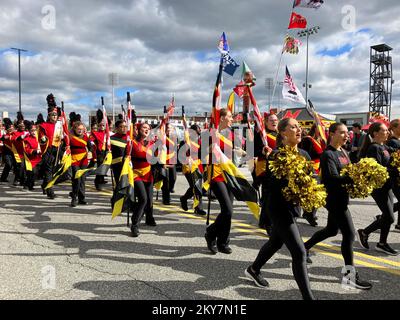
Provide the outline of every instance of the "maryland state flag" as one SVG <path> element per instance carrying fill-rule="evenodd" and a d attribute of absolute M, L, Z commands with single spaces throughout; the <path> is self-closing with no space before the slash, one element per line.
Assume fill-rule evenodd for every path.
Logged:
<path fill-rule="evenodd" d="M 134 203 L 134 178 L 135 178 L 133 170 L 130 163 L 130 156 L 126 156 L 124 161 L 120 177 L 118 182 L 114 190 L 112 198 L 112 219 L 121 214 L 124 208 L 125 202 L 127 199 Z"/>
<path fill-rule="evenodd" d="M 228 188 L 233 194 L 236 200 L 245 202 L 256 219 L 259 220 L 260 210 L 258 203 L 257 193 L 241 172 L 227 156 L 223 154 L 223 153 L 218 145 L 214 145 L 213 151 L 216 157 L 218 164 L 216 164 L 221 170 L 226 184 Z"/>
<path fill-rule="evenodd" d="M 64 175 L 72 165 L 72 160 L 71 153 L 69 152 L 65 152 L 61 160 L 61 164 L 59 168 L 53 176 L 53 179 L 49 182 L 45 188 L 45 190 L 46 190 L 52 187 L 60 177 Z"/>

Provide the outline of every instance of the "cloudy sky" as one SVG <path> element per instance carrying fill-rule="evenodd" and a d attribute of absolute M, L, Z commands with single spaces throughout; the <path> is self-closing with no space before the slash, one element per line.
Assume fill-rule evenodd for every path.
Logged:
<path fill-rule="evenodd" d="M 176 105 L 185 105 L 187 113 L 211 111 L 212 95 L 219 64 L 218 41 L 222 31 L 226 32 L 233 58 L 240 64 L 244 59 L 258 79 L 254 92 L 262 111 L 266 111 L 269 100 L 264 78 L 274 78 L 278 68 L 283 40 L 286 33 L 293 0 L 250 0 L 246 1 L 226 0 L 146 0 L 118 1 L 88 0 L 52 1 L 2 0 L 0 12 L 0 111 L 8 111 L 13 118 L 18 108 L 18 56 L 10 47 L 28 49 L 21 57 L 22 81 L 22 109 L 26 117 L 32 119 L 37 113 L 46 111 L 46 95 L 52 91 L 58 102 L 64 99 L 67 112 L 76 111 L 86 117 L 89 111 L 98 109 L 101 95 L 105 97 L 107 107 L 111 112 L 111 87 L 107 76 L 112 72 L 119 74 L 119 82 L 115 90 L 115 104 L 117 112 L 125 101 L 126 91 L 133 91 L 133 101 L 138 113 L 162 110 L 174 92 Z M 296 12 L 307 18 L 309 28 L 317 25 L 321 27 L 319 34 L 310 36 L 309 53 L 310 62 L 309 82 L 313 85 L 308 94 L 319 112 L 328 113 L 368 111 L 369 91 L 369 46 L 384 43 L 392 46 L 394 80 L 400 73 L 400 55 L 397 47 L 400 33 L 400 6 L 399 1 L 327 0 L 319 10 L 296 8 Z M 297 85 L 303 90 L 302 85 L 305 81 L 306 51 L 305 38 L 298 55 L 283 55 L 277 79 L 283 81 L 285 64 L 287 65 Z M 232 77 L 224 74 L 224 105 L 230 90 L 240 81 L 240 70 Z M 400 117 L 400 77 L 393 87 L 393 116 Z M 293 105 L 282 100 L 281 89 L 277 88 L 273 105 Z M 292 35 L 297 34 L 297 30 L 290 30 Z"/>

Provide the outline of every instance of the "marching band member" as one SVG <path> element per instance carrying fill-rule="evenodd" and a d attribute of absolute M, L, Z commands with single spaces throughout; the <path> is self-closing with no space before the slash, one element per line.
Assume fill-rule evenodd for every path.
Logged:
<path fill-rule="evenodd" d="M 163 180 L 162 191 L 162 201 L 164 205 L 170 205 L 170 194 L 174 192 L 174 187 L 176 180 L 177 175 L 176 171 L 177 155 L 177 137 L 174 129 L 172 125 L 168 122 L 166 129 L 166 144 L 167 150 L 165 170 L 166 170 L 166 176 Z"/>
<path fill-rule="evenodd" d="M 46 185 L 52 180 L 53 168 L 57 165 L 58 157 L 62 155 L 61 148 L 61 144 L 63 136 L 63 130 L 61 121 L 57 121 L 61 114 L 61 109 L 57 107 L 53 95 L 49 94 L 47 97 L 48 109 L 48 117 L 47 121 L 39 125 L 39 140 L 42 156 L 41 170 L 43 173 L 43 178 L 42 189 L 44 194 L 47 194 L 48 199 L 54 199 L 56 196 L 52 188 L 45 189 Z"/>
<path fill-rule="evenodd" d="M 270 174 L 270 193 L 267 201 L 271 216 L 273 226 L 271 235 L 269 241 L 263 246 L 254 262 L 245 271 L 246 276 L 255 283 L 258 287 L 269 287 L 268 283 L 261 275 L 260 270 L 269 259 L 285 244 L 289 251 L 292 257 L 292 268 L 295 279 L 305 300 L 313 300 L 314 297 L 311 291 L 307 270 L 306 259 L 306 251 L 296 223 L 295 218 L 299 216 L 300 208 L 285 199 L 282 192 L 283 189 L 288 183 L 286 179 L 277 179 L 274 175 Z M 301 140 L 301 129 L 298 123 L 295 119 L 288 118 L 281 121 L 278 126 L 277 146 L 280 147 L 280 142 L 298 150 L 299 154 L 310 160 L 308 155 L 304 150 L 296 149 Z"/>
<path fill-rule="evenodd" d="M 137 198 L 133 207 L 131 231 L 133 237 L 139 236 L 139 224 L 145 212 L 146 215 L 146 224 L 150 226 L 157 226 L 153 214 L 153 177 L 151 169 L 151 165 L 149 162 L 149 157 L 152 156 L 152 151 L 153 141 L 149 141 L 148 139 L 151 128 L 149 124 L 145 123 L 141 123 L 138 127 L 138 134 L 132 141 L 132 147 L 131 158 L 133 166 L 133 170 L 135 178 L 134 182 L 135 198 Z"/>
<path fill-rule="evenodd" d="M 326 207 L 328 211 L 328 219 L 327 226 L 323 229 L 315 233 L 305 244 L 308 256 L 309 250 L 314 246 L 330 237 L 335 237 L 340 229 L 342 236 L 341 252 L 345 263 L 346 273 L 344 274 L 342 283 L 347 283 L 352 285 L 359 289 L 369 290 L 373 286 L 365 281 L 360 280 L 357 271 L 355 273 L 353 257 L 353 244 L 355 237 L 355 231 L 350 212 L 348 211 L 349 195 L 345 185 L 353 182 L 350 177 L 339 176 L 342 168 L 351 163 L 349 156 L 343 148 L 349 138 L 347 127 L 341 123 L 335 123 L 330 126 L 329 131 L 330 143 L 326 150 L 323 152 L 320 163 L 321 173 L 321 179 L 327 190 L 327 196 Z M 308 257 L 306 262 L 312 263 L 311 259 Z"/>
<path fill-rule="evenodd" d="M 364 229 L 358 229 L 359 240 L 362 247 L 368 250 L 369 249 L 368 238 L 371 233 L 377 230 L 380 230 L 380 239 L 376 246 L 376 250 L 383 252 L 389 255 L 396 255 L 399 253 L 391 247 L 387 242 L 388 237 L 392 223 L 394 222 L 393 203 L 393 196 L 391 191 L 392 185 L 392 179 L 396 176 L 398 176 L 397 169 L 391 168 L 390 163 L 391 158 L 389 151 L 393 150 L 384 144 L 388 137 L 388 129 L 385 124 L 378 122 L 371 124 L 368 131 L 369 137 L 366 138 L 361 150 L 361 157 L 368 157 L 373 158 L 380 164 L 388 169 L 390 177 L 381 189 L 376 189 L 372 192 L 372 196 L 382 213 L 381 217 Z"/>
<path fill-rule="evenodd" d="M 400 119 L 395 119 L 390 122 L 390 128 L 391 134 L 389 139 L 387 143 L 387 145 L 395 150 L 400 150 Z M 394 206 L 395 210 L 399 211 L 398 214 L 398 221 L 396 225 L 395 224 L 395 229 L 400 230 L 400 212 L 398 207 L 400 202 L 400 187 L 398 183 L 397 179 L 392 179 L 392 190 L 394 194 L 398 201 L 396 207 L 396 203 Z"/>
<path fill-rule="evenodd" d="M 325 143 L 321 138 L 319 132 L 317 129 L 317 125 L 314 123 L 307 135 L 303 137 L 299 147 L 307 152 L 311 158 L 315 172 L 319 175 L 320 165 L 320 158 L 325 148 Z M 318 225 L 317 220 L 316 214 L 317 210 L 313 210 L 312 212 L 304 212 L 302 217 L 307 220 L 310 225 L 314 227 Z"/>
<path fill-rule="evenodd" d="M 205 235 L 208 249 L 214 254 L 221 252 L 227 254 L 233 253 L 229 245 L 229 237 L 231 225 L 231 221 L 233 212 L 233 205 L 234 195 L 228 188 L 224 180 L 223 173 L 217 164 L 214 164 L 210 187 L 215 196 L 220 204 L 221 212 L 212 224 L 208 226 Z M 233 120 L 231 112 L 226 109 L 220 109 L 220 122 L 218 130 L 220 140 L 219 143 L 221 150 L 227 152 L 232 152 L 234 136 L 231 127 Z"/>
<path fill-rule="evenodd" d="M 186 154 L 187 157 L 191 157 L 190 161 L 198 162 L 199 173 L 203 174 L 203 166 L 201 162 L 201 141 L 200 134 L 201 136 L 201 131 L 200 127 L 196 124 L 195 124 L 190 127 L 189 135 L 190 133 L 190 145 Z M 189 187 L 185 193 L 180 199 L 181 206 L 184 211 L 188 211 L 188 206 L 187 201 L 194 197 L 194 186 L 195 182 L 191 174 L 190 170 L 190 165 L 189 164 L 185 165 L 182 165 L 182 171 L 189 185 Z M 202 193 L 198 193 L 198 199 L 199 203 L 198 204 L 194 211 L 195 214 L 206 215 L 206 213 L 203 209 L 202 197 Z"/>
<path fill-rule="evenodd" d="M 37 135 L 38 131 L 37 132 L 38 127 L 32 121 L 28 126 L 29 134 L 25 137 L 24 142 L 25 161 L 26 163 L 25 167 L 26 169 L 26 181 L 25 186 L 30 190 L 34 190 L 35 175 L 37 177 L 39 167 L 38 165 L 42 159 L 41 152 L 39 144 Z"/>
<path fill-rule="evenodd" d="M 123 164 L 123 159 L 126 155 L 126 151 L 127 141 L 129 137 L 127 133 L 128 129 L 127 123 L 123 120 L 120 119 L 115 122 L 115 133 L 110 138 L 112 156 L 112 160 L 111 169 L 114 176 L 114 180 L 115 184 L 118 183 L 120 176 Z"/>
<path fill-rule="evenodd" d="M 72 194 L 71 207 L 75 207 L 79 204 L 87 205 L 87 203 L 85 200 L 85 174 L 78 178 L 75 177 L 76 172 L 81 169 L 86 169 L 88 166 L 90 155 L 91 146 L 91 142 L 85 132 L 85 127 L 83 123 L 74 119 L 73 123 L 72 132 L 70 135 L 70 144 L 72 163 Z"/>
<path fill-rule="evenodd" d="M 18 112 L 17 117 L 18 119 L 16 125 L 18 130 L 14 134 L 12 138 L 12 147 L 15 149 L 14 153 L 16 161 L 15 177 L 14 180 L 13 185 L 17 186 L 18 182 L 22 187 L 24 184 L 25 177 L 24 173 L 25 169 L 24 152 L 23 140 L 28 134 L 26 130 L 25 122 L 22 113 Z"/>
<path fill-rule="evenodd" d="M 261 186 L 261 209 L 259 223 L 260 228 L 266 229 L 267 233 L 271 234 L 272 224 L 269 212 L 268 211 L 267 200 L 269 191 L 267 179 L 265 179 L 267 170 L 268 162 L 267 158 L 265 154 L 265 149 L 259 133 L 256 133 L 254 140 L 254 155 L 257 159 L 255 167 L 255 171 L 256 179 L 260 182 Z M 268 146 L 272 149 L 276 149 L 276 138 L 278 134 L 277 130 L 278 122 L 279 122 L 278 117 L 273 113 L 265 115 L 267 139 Z"/>
<path fill-rule="evenodd" d="M 1 140 L 3 143 L 3 160 L 2 160 L 5 164 L 0 180 L 2 182 L 8 182 L 8 177 L 9 173 L 13 168 L 15 172 L 16 161 L 12 149 L 12 138 L 15 132 L 13 123 L 12 122 L 9 118 L 4 118 L 3 120 L 4 124 L 5 132 L 3 136 L 2 135 Z"/>
<path fill-rule="evenodd" d="M 107 144 L 106 139 L 106 124 L 103 120 L 103 111 L 99 109 L 97 112 L 97 130 L 92 130 L 90 136 L 90 140 L 94 143 L 95 147 L 95 151 L 93 155 L 98 166 L 102 164 L 105 158 L 107 152 L 106 145 Z M 100 191 L 102 190 L 101 185 L 106 183 L 105 176 L 101 175 L 96 175 L 94 183 L 97 190 Z"/>

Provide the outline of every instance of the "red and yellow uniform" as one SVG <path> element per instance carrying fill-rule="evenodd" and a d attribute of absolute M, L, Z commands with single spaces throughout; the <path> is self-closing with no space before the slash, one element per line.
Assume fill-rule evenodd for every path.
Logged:
<path fill-rule="evenodd" d="M 72 134 L 70 136 L 70 145 L 72 161 L 72 166 L 75 166 L 84 167 L 88 165 L 88 153 L 90 145 L 89 137 L 85 134 L 84 133 L 83 137 L 78 137 Z"/>
<path fill-rule="evenodd" d="M 219 133 L 217 133 L 217 139 L 219 139 L 219 146 L 222 152 L 224 152 L 228 154 L 232 154 L 233 147 L 234 135 L 232 130 L 229 130 L 227 137 Z M 211 181 L 214 182 L 225 182 L 222 171 L 219 165 L 217 164 L 216 163 L 213 167 L 213 175 Z"/>
<path fill-rule="evenodd" d="M 131 160 L 133 165 L 133 170 L 135 177 L 135 181 L 153 182 L 153 176 L 151 170 L 151 165 L 146 158 L 152 156 L 152 147 L 154 143 L 150 142 L 146 145 L 134 139 L 132 142 Z"/>
<path fill-rule="evenodd" d="M 40 162 L 42 158 L 41 154 L 39 153 L 38 152 L 39 148 L 39 144 L 36 136 L 33 136 L 29 134 L 24 140 L 25 161 L 30 163 L 31 169 L 34 169 Z M 29 170 L 28 165 L 26 167 L 28 171 Z"/>

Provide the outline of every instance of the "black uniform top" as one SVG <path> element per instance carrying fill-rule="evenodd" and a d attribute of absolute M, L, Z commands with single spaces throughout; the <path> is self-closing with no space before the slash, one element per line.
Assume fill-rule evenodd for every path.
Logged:
<path fill-rule="evenodd" d="M 389 139 L 387 143 L 387 146 L 397 150 L 400 149 L 400 139 L 398 139 L 394 137 L 393 137 Z"/>
<path fill-rule="evenodd" d="M 282 190 L 289 185 L 287 179 L 279 179 L 275 177 L 267 166 L 267 174 L 266 179 L 268 179 L 268 186 L 270 191 L 268 194 L 267 204 L 270 211 L 272 222 L 274 224 L 286 225 L 290 224 L 294 222 L 294 218 L 300 216 L 301 210 L 300 206 L 297 206 L 290 202 L 286 201 L 283 195 Z M 299 154 L 306 158 L 309 162 L 311 159 L 307 152 L 301 149 L 298 149 Z M 275 150 L 269 157 L 269 160 L 273 160 L 279 150 Z"/>
<path fill-rule="evenodd" d="M 341 169 L 350 163 L 350 159 L 346 151 L 342 149 L 341 150 L 335 149 L 330 144 L 321 156 L 321 182 L 325 185 L 327 192 L 327 199 L 326 208 L 337 208 L 346 209 L 349 203 L 349 195 L 344 185 L 352 183 L 352 179 L 346 176 L 340 176 Z"/>
<path fill-rule="evenodd" d="M 112 156 L 113 160 L 112 163 L 113 165 L 118 164 L 122 165 L 122 160 L 126 153 L 126 148 L 128 135 L 114 134 L 114 135 L 110 137 L 111 147 Z"/>
<path fill-rule="evenodd" d="M 398 170 L 390 166 L 391 158 L 390 153 L 396 150 L 386 145 L 381 145 L 376 143 L 372 143 L 369 147 L 367 151 L 366 157 L 373 158 L 381 165 L 387 168 L 390 177 L 387 181 L 382 188 L 373 190 L 376 192 L 388 192 L 391 187 L 391 180 L 398 176 Z"/>

